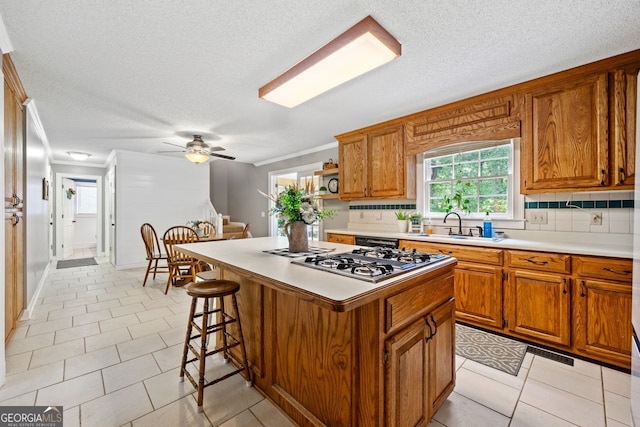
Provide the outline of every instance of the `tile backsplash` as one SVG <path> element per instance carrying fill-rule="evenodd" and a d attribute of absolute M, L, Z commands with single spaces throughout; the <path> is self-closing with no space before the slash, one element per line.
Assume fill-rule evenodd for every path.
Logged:
<path fill-rule="evenodd" d="M 634 193 L 630 191 L 611 192 L 577 193 L 556 193 L 529 195 L 524 197 L 524 229 L 518 232 L 537 231 L 571 233 L 596 233 L 593 238 L 604 233 L 617 234 L 633 234 Z M 416 200 L 402 200 L 363 201 L 351 202 L 349 209 L 349 228 L 386 231 L 396 231 L 397 227 L 394 211 L 400 210 L 417 211 Z M 433 223 L 437 233 L 445 233 L 450 225 L 434 219 Z M 506 222 L 493 226 L 509 232 L 509 228 L 522 229 Z M 544 224 L 534 223 L 533 219 L 543 213 L 546 219 Z M 480 221 L 465 221 L 465 227 L 481 224 Z M 601 217 L 601 224 L 592 224 L 593 215 Z"/>
<path fill-rule="evenodd" d="M 633 222 L 633 209 L 634 205 L 633 192 L 600 192 L 596 193 L 562 193 L 533 195 L 525 196 L 525 230 L 575 232 L 629 234 L 633 232 L 632 226 Z M 541 213 L 545 213 L 547 217 L 546 224 L 537 224 L 531 219 Z M 593 224 L 591 219 L 595 216 L 601 217 L 601 224 Z"/>

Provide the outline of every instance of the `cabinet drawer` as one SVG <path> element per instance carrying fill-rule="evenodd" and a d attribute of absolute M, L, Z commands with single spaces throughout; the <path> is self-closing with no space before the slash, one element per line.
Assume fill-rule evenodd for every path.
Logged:
<path fill-rule="evenodd" d="M 451 299 L 454 295 L 454 284 L 453 275 L 447 275 L 414 287 L 392 296 L 386 299 L 384 307 L 385 311 L 385 332 L 395 329 L 408 323 L 432 310 L 439 305 Z"/>
<path fill-rule="evenodd" d="M 332 233 L 327 233 L 327 239 L 326 237 L 327 242 L 355 245 L 355 236 L 351 235 L 338 234 Z"/>
<path fill-rule="evenodd" d="M 573 256 L 575 273 L 580 277 L 598 278 L 626 282 L 631 282 L 633 269 L 631 260 L 625 259 L 593 257 Z"/>
<path fill-rule="evenodd" d="M 409 250 L 414 249 L 421 252 L 434 253 L 440 253 L 454 257 L 461 261 L 498 265 L 502 265 L 503 261 L 503 250 L 472 246 L 468 246 L 449 244 L 438 244 L 427 242 L 422 242 L 406 240 L 401 240 L 399 244 L 400 248 L 405 248 Z"/>
<path fill-rule="evenodd" d="M 516 267 L 526 269 L 534 269 L 532 270 L 569 274 L 571 271 L 571 256 L 567 255 L 550 253 L 518 251 L 508 251 L 508 263 L 509 267 Z"/>

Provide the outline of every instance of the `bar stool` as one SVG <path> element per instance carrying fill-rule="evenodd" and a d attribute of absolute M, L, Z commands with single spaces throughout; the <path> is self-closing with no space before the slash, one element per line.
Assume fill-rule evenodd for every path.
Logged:
<path fill-rule="evenodd" d="M 203 392 L 204 388 L 217 383 L 245 370 L 245 378 L 247 387 L 252 385 L 251 373 L 248 364 L 245 345 L 238 310 L 236 295 L 241 286 L 237 283 L 227 280 L 207 280 L 189 285 L 186 290 L 187 294 L 191 296 L 192 300 L 180 372 L 180 382 L 184 381 L 185 374 L 192 384 L 198 391 L 198 411 L 202 413 L 203 405 Z M 216 379 L 205 383 L 205 358 L 223 351 L 223 356 L 226 364 L 232 358 L 238 368 Z M 209 334 L 221 332 L 222 347 L 217 347 L 214 343 L 213 350 L 209 351 L 207 346 Z M 193 377 L 186 368 L 187 364 L 199 360 L 199 376 L 197 384 Z M 231 296 L 233 311 L 233 316 L 225 312 L 224 296 Z M 240 345 L 242 360 L 238 360 L 229 349 Z M 228 333 L 228 325 L 237 323 L 237 338 Z M 199 297 L 204 299 L 202 312 L 195 312 Z M 199 349 L 194 347 L 190 341 L 199 339 L 200 343 Z M 217 302 L 210 311 L 209 307 L 210 298 Z M 194 355 L 192 359 L 187 358 L 189 351 Z M 201 318 L 201 323 L 196 323 L 196 318 Z M 197 334 L 192 336 L 193 328 Z M 217 320 L 214 314 L 218 313 Z"/>

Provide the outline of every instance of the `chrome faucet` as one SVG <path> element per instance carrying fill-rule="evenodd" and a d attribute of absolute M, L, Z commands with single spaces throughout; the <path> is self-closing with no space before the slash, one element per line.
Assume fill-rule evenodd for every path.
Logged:
<path fill-rule="evenodd" d="M 462 228 L 461 218 L 459 214 L 456 212 L 452 211 L 448 213 L 447 213 L 445 217 L 444 218 L 443 223 L 446 223 L 446 220 L 448 216 L 453 214 L 457 216 L 458 218 L 458 225 L 459 229 L 457 234 L 460 235 L 464 234 L 463 233 Z"/>

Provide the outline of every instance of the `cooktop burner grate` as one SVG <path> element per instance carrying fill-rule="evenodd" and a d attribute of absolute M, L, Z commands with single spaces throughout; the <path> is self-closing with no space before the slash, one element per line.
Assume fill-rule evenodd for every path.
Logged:
<path fill-rule="evenodd" d="M 292 262 L 308 267 L 366 281 L 375 282 L 387 279 L 414 269 L 423 267 L 450 257 L 440 254 L 429 254 L 412 251 L 384 248 L 358 248 L 349 253 L 331 254 L 320 254 L 300 259 L 293 260 Z"/>

